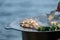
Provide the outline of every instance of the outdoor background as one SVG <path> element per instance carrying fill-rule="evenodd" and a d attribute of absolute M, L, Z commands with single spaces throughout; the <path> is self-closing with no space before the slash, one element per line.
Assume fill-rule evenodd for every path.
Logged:
<path fill-rule="evenodd" d="M 46 15 L 46 14 L 51 12 L 49 11 L 55 10 L 57 6 L 57 3 L 60 1 L 58 0 L 0 0 L 0 40 L 22 40 L 22 35 L 20 31 L 14 30 L 6 30 L 5 27 L 9 26 L 10 23 L 18 18 L 29 17 L 37 16 L 42 15 Z"/>

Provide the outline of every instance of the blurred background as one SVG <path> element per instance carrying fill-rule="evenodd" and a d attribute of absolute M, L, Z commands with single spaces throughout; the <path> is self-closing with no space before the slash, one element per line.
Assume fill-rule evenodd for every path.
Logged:
<path fill-rule="evenodd" d="M 57 3 L 58 5 L 59 0 L 0 0 L 0 40 L 22 40 L 22 35 L 20 31 L 14 30 L 6 30 L 5 27 L 7 27 L 10 23 L 18 18 L 29 17 L 38 16 L 42 15 L 46 15 L 48 13 L 49 15 L 50 11 L 51 11 L 56 9 L 57 7 Z"/>

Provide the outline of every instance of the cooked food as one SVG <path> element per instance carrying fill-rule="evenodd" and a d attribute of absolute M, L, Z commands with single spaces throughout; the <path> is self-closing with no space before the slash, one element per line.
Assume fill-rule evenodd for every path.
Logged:
<path fill-rule="evenodd" d="M 39 26 L 39 24 L 37 23 L 38 22 L 32 19 L 26 19 L 20 23 L 21 26 L 25 28 L 33 28 L 37 29 Z"/>
<path fill-rule="evenodd" d="M 40 31 L 45 31 L 45 27 L 41 26 L 40 28 L 39 26 L 37 30 Z"/>
<path fill-rule="evenodd" d="M 57 25 L 57 21 L 54 21 L 50 22 L 50 25 L 54 26 Z"/>
<path fill-rule="evenodd" d="M 50 26 L 48 27 L 42 26 L 40 27 L 36 30 L 41 31 L 55 31 L 59 29 L 57 26 Z"/>
<path fill-rule="evenodd" d="M 56 24 L 58 25 L 56 26 L 60 28 L 60 24 Z"/>

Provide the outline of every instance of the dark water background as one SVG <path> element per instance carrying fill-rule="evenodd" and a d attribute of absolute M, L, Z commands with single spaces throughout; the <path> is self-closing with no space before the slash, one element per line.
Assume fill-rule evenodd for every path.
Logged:
<path fill-rule="evenodd" d="M 57 3 L 60 1 L 58 0 L 0 0 L 0 40 L 22 40 L 22 36 L 20 31 L 14 30 L 7 30 L 3 28 L 7 27 L 8 24 L 15 20 L 16 20 L 16 18 L 30 17 L 32 17 L 42 15 L 46 15 L 48 13 L 49 15 L 50 11 L 51 11 L 56 9 Z"/>

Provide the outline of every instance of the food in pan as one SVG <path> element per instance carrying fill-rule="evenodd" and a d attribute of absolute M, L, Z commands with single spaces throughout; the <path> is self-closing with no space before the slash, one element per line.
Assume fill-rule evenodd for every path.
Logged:
<path fill-rule="evenodd" d="M 52 21 L 50 22 L 50 26 L 44 26 L 40 24 L 35 20 L 30 18 L 31 19 L 26 19 L 21 22 L 20 25 L 21 27 L 26 28 L 30 28 L 35 29 L 39 31 L 55 31 L 59 29 L 60 29 L 60 24 L 57 23 L 57 21 Z"/>
<path fill-rule="evenodd" d="M 36 28 L 36 30 L 39 26 L 39 25 L 36 20 L 34 20 L 30 18 L 31 19 L 26 19 L 21 22 L 20 25 L 21 26 L 25 28 Z"/>
<path fill-rule="evenodd" d="M 57 25 L 57 21 L 51 21 L 50 24 L 51 25 L 53 26 Z"/>
<path fill-rule="evenodd" d="M 57 25 L 60 29 L 60 24 L 58 24 Z"/>
<path fill-rule="evenodd" d="M 40 28 L 39 26 L 37 30 L 40 31 L 55 31 L 60 29 L 58 26 L 48 26 L 50 27 L 41 26 Z"/>

